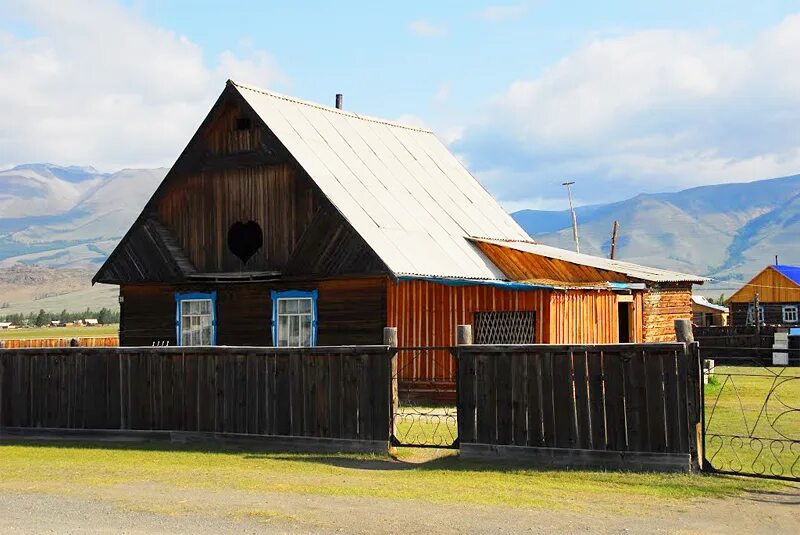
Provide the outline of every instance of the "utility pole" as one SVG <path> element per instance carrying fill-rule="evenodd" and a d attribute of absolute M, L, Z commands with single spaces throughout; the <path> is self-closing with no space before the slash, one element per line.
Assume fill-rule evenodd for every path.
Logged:
<path fill-rule="evenodd" d="M 575 243 L 576 252 L 580 253 L 576 213 L 574 209 L 573 204 L 571 193 L 571 185 L 575 185 L 575 181 L 569 181 L 561 184 L 566 187 L 568 192 L 569 203 L 572 219 L 573 235 Z"/>
<path fill-rule="evenodd" d="M 610 258 L 615 260 L 616 252 L 617 238 L 619 227 L 619 223 L 615 219 L 612 234 L 611 245 Z"/>

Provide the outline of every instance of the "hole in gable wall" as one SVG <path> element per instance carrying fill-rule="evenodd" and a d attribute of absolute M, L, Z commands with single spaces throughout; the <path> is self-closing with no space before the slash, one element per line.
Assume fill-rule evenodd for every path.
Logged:
<path fill-rule="evenodd" d="M 251 220 L 245 223 L 240 221 L 235 223 L 229 228 L 228 235 L 228 249 L 245 264 L 263 245 L 263 232 L 259 224 Z"/>

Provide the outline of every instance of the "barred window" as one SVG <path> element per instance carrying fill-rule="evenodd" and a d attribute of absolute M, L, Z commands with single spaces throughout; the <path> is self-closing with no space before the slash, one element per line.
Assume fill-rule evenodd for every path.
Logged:
<path fill-rule="evenodd" d="M 474 312 L 473 317 L 473 343 L 478 344 L 535 344 L 535 311 L 505 311 L 503 312 Z"/>

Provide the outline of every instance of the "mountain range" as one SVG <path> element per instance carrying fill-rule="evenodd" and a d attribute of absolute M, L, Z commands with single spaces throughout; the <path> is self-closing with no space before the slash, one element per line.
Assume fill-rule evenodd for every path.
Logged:
<path fill-rule="evenodd" d="M 714 277 L 718 280 L 736 282 L 750 277 L 778 255 L 781 263 L 800 263 L 800 175 L 751 182 L 704 186 L 671 193 L 643 194 L 618 202 L 578 207 L 577 212 L 581 252 L 608 256 L 613 222 L 620 223 L 616 258 L 634 262 Z M 96 268 L 107 256 L 135 218 L 169 169 L 127 169 L 112 173 L 101 173 L 90 167 L 68 167 L 46 164 L 25 164 L 0 172 L 0 267 L 23 264 L 62 268 Z M 574 248 L 569 211 L 522 210 L 511 214 L 536 241 L 569 249 Z"/>

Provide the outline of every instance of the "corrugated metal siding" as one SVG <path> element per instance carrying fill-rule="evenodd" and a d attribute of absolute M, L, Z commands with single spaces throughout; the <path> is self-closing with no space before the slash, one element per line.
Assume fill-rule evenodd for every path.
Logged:
<path fill-rule="evenodd" d="M 385 263 L 394 274 L 493 279 L 504 279 L 502 274 L 466 237 L 475 235 L 505 239 L 531 239 L 430 131 L 402 126 L 232 83 L 234 87 L 285 146 L 326 196 Z"/>
<path fill-rule="evenodd" d="M 472 313 L 480 311 L 506 311 L 529 310 L 536 311 L 536 343 L 545 343 L 548 335 L 549 292 L 544 290 L 524 291 L 512 291 L 486 286 L 452 286 L 425 281 L 401 281 L 396 283 L 389 283 L 387 290 L 387 325 L 398 327 L 398 341 L 400 346 L 450 346 L 455 344 L 456 326 L 460 324 L 472 324 Z M 449 351 L 402 352 L 397 366 L 400 381 L 438 381 L 449 382 L 455 380 L 455 364 Z"/>

